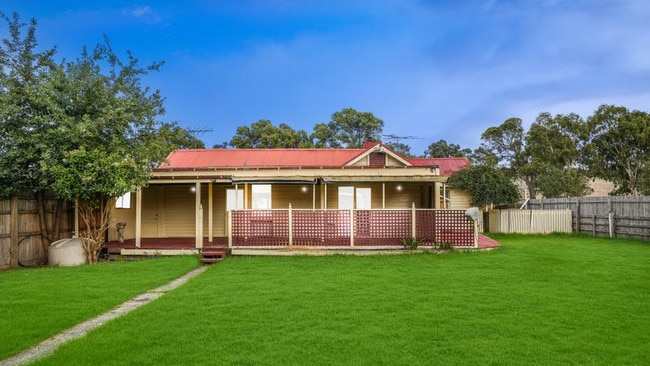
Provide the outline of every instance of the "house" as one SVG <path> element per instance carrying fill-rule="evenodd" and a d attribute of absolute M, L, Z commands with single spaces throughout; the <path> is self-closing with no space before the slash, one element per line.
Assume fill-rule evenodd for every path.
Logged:
<path fill-rule="evenodd" d="M 381 143 L 373 142 L 356 149 L 202 149 L 173 151 L 159 168 L 154 169 L 149 185 L 133 195 L 131 205 L 122 205 L 120 200 L 114 214 L 108 241 L 117 241 L 116 223 L 125 223 L 124 238 L 138 248 L 148 241 L 172 239 L 191 241 L 193 249 L 208 245 L 228 245 L 252 237 L 285 237 L 283 242 L 299 240 L 299 235 L 286 234 L 286 215 L 272 220 L 271 215 L 280 215 L 276 210 L 302 212 L 306 215 L 317 212 L 321 218 L 338 212 L 356 210 L 367 218 L 368 226 L 376 226 L 369 215 L 377 211 L 404 210 L 410 216 L 409 210 L 422 209 L 439 209 L 464 210 L 469 207 L 470 198 L 467 192 L 447 188 L 446 181 L 451 174 L 470 165 L 467 158 L 405 158 Z M 339 235 L 344 238 L 349 227 L 361 228 L 361 223 L 338 217 L 329 221 L 316 236 Z M 317 225 L 307 221 L 304 230 L 310 231 Z M 239 237 L 237 233 L 239 229 L 248 231 Z M 248 219 L 239 219 L 237 215 L 249 215 Z"/>

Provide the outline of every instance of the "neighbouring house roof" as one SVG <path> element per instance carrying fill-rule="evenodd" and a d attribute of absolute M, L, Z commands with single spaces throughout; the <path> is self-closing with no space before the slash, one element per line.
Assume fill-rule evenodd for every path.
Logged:
<path fill-rule="evenodd" d="M 362 181 L 400 181 L 408 180 L 431 181 L 445 181 L 448 176 L 470 165 L 468 158 L 406 158 L 382 144 L 378 143 L 365 143 L 363 148 L 351 149 L 346 148 L 324 149 L 200 149 L 177 150 L 171 153 L 160 167 L 154 170 L 153 178 L 158 180 L 163 179 L 210 179 L 214 181 L 227 181 L 234 182 L 254 180 L 311 181 L 318 179 L 329 181 L 355 180 Z"/>

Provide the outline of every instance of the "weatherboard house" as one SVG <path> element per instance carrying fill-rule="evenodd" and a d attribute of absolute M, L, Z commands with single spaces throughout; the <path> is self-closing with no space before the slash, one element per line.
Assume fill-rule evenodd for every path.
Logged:
<path fill-rule="evenodd" d="M 123 237 L 122 250 L 142 251 L 174 248 L 187 251 L 198 251 L 205 247 L 264 248 L 318 247 L 323 248 L 372 248 L 401 245 L 404 238 L 417 238 L 424 246 L 448 241 L 457 246 L 474 246 L 476 241 L 473 223 L 463 214 L 471 202 L 467 192 L 449 188 L 446 184 L 448 176 L 470 165 L 466 158 L 406 158 L 378 141 L 356 148 L 308 149 L 201 149 L 179 150 L 172 152 L 161 166 L 154 170 L 148 186 L 117 200 L 108 242 L 118 242 L 116 226 L 120 222 Z"/>

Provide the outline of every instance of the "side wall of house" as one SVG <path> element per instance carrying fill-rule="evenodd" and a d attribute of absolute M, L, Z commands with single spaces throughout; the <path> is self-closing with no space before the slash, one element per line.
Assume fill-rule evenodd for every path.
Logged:
<path fill-rule="evenodd" d="M 450 189 L 450 205 L 449 209 L 456 210 L 464 210 L 471 207 L 471 196 L 469 192 L 465 190 L 454 189 Z"/>

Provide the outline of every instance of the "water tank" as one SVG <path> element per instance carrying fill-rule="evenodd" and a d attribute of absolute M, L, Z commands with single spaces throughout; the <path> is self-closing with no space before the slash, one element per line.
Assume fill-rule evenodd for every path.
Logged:
<path fill-rule="evenodd" d="M 74 266 L 83 264 L 87 264 L 87 257 L 82 245 L 81 239 L 77 238 L 69 238 L 65 239 L 59 240 L 50 244 L 48 252 L 48 262 L 50 266 Z"/>

